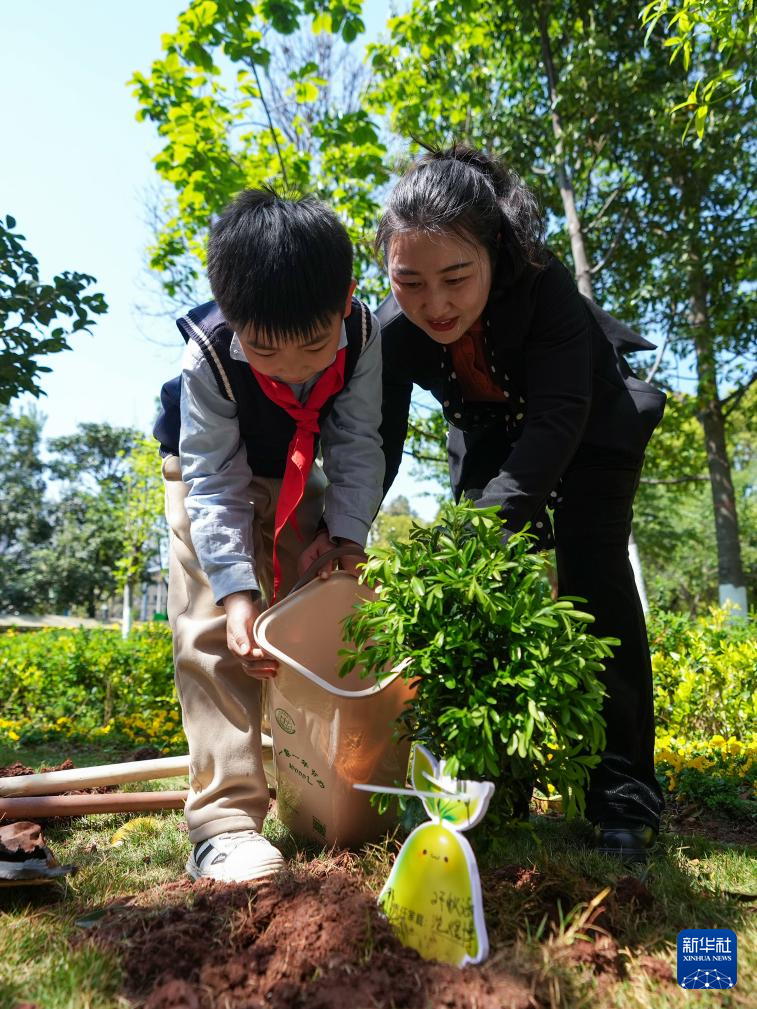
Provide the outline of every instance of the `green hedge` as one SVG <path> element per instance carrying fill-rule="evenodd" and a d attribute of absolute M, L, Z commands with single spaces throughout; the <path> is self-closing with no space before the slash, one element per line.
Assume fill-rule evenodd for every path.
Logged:
<path fill-rule="evenodd" d="M 717 734 L 727 738 L 734 736 L 744 741 L 754 733 L 757 722 L 757 617 L 753 611 L 747 619 L 733 620 L 723 609 L 713 608 L 705 615 L 693 618 L 683 614 L 668 612 L 652 613 L 648 623 L 655 687 L 655 708 L 658 736 L 671 735 L 691 739 L 705 739 Z"/>
<path fill-rule="evenodd" d="M 125 641 L 116 629 L 49 629 L 21 632 L 11 629 L 0 634 L 0 739 L 13 742 L 40 742 L 63 736 L 82 738 L 109 736 L 126 744 L 152 744 L 166 750 L 183 749 L 186 745 L 181 731 L 179 708 L 174 689 L 170 629 L 163 623 L 139 625 Z M 725 611 L 714 609 L 707 615 L 693 619 L 683 614 L 660 612 L 650 615 L 649 634 L 653 660 L 658 737 L 707 740 L 716 735 L 749 742 L 757 725 L 757 619 L 729 620 Z"/>
<path fill-rule="evenodd" d="M 166 624 L 147 624 L 137 627 L 125 641 L 116 629 L 47 629 L 25 632 L 10 629 L 0 635 L 0 734 L 13 741 L 40 742 L 61 736 L 88 738 L 111 735 L 128 743 L 151 743 L 167 750 L 184 745 L 179 725 L 180 715 L 174 688 L 171 634 Z"/>

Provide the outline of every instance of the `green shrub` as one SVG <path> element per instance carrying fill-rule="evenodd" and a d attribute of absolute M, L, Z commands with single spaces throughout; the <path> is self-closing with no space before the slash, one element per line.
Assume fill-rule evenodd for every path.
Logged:
<path fill-rule="evenodd" d="M 514 534 L 503 548 L 501 522 L 494 509 L 481 510 L 467 503 L 444 506 L 434 528 L 413 527 L 409 540 L 395 543 L 392 550 L 379 550 L 366 566 L 365 581 L 381 588 L 376 600 L 363 605 L 347 626 L 355 646 L 343 671 L 363 662 L 365 671 L 379 673 L 402 662 L 403 676 L 418 683 L 414 699 L 402 720 L 405 732 L 448 760 L 448 773 L 454 776 L 497 779 L 497 809 L 505 816 L 517 808 L 524 783 L 534 780 L 545 793 L 551 787 L 562 794 L 568 813 L 582 810 L 589 769 L 596 764 L 605 740 L 601 712 L 603 690 L 598 675 L 615 639 L 598 639 L 585 630 L 593 618 L 575 608 L 571 599 L 553 600 L 546 576 L 547 559 L 531 550 L 531 538 L 525 533 Z"/>
<path fill-rule="evenodd" d="M 732 619 L 726 610 L 713 608 L 706 615 L 694 618 L 678 613 L 658 612 L 651 614 L 648 624 L 655 688 L 655 709 L 658 733 L 691 738 L 707 738 L 716 735 L 746 739 L 757 723 L 757 620 L 754 613 L 747 619 Z"/>
<path fill-rule="evenodd" d="M 710 740 L 688 740 L 671 736 L 658 737 L 655 756 L 656 771 L 661 785 L 680 800 L 709 808 L 719 813 L 740 818 L 757 819 L 757 735 L 742 740 L 715 735 Z"/>
<path fill-rule="evenodd" d="M 184 745 L 178 723 L 178 704 L 174 690 L 171 633 L 166 624 L 145 624 L 135 629 L 126 641 L 114 629 L 47 629 L 25 632 L 10 630 L 0 634 L 0 730 L 9 740 L 24 743 L 41 742 L 60 736 L 84 738 L 111 734 L 127 743 L 150 743 L 167 749 Z"/>

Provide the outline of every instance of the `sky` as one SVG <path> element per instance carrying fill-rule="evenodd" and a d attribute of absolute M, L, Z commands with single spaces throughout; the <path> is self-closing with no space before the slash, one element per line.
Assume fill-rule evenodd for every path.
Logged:
<path fill-rule="evenodd" d="M 136 121 L 137 105 L 126 83 L 135 70 L 146 71 L 160 52 L 160 35 L 173 29 L 186 0 L 131 0 L 126 4 L 97 0 L 34 0 L 33 4 L 0 0 L 0 36 L 4 58 L 0 62 L 0 138 L 0 215 L 12 214 L 29 250 L 38 258 L 43 281 L 66 269 L 94 275 L 109 305 L 108 314 L 98 319 L 90 334 L 76 334 L 70 341 L 72 350 L 48 358 L 52 371 L 40 381 L 45 394 L 38 403 L 46 418 L 45 437 L 72 434 L 79 423 L 98 420 L 150 431 L 161 384 L 177 372 L 183 343 L 171 319 L 157 313 L 156 283 L 149 273 L 145 250 L 151 239 L 145 206 L 157 178 L 151 160 L 160 148 L 153 125 Z M 423 516 L 431 518 L 437 505 L 419 493 L 406 461 L 389 497 L 404 493 Z M 368 0 L 363 7 L 369 36 L 377 35 L 390 7 L 382 0 Z"/>

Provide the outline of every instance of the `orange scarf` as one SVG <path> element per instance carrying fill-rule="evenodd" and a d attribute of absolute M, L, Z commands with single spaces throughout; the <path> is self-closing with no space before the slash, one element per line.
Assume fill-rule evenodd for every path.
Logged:
<path fill-rule="evenodd" d="M 449 346 L 453 368 L 455 372 L 463 395 L 466 400 L 481 402 L 500 402 L 505 400 L 502 389 L 494 382 L 487 362 L 482 338 L 483 328 L 480 320 L 477 320 L 462 337 Z"/>

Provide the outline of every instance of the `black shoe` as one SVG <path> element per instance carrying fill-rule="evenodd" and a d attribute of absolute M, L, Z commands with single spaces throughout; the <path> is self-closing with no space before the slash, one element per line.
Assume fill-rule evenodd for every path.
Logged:
<path fill-rule="evenodd" d="M 628 862 L 646 862 L 655 847 L 657 838 L 657 831 L 649 825 L 615 826 L 595 825 L 595 839 L 596 849 L 599 853 L 613 856 Z"/>

